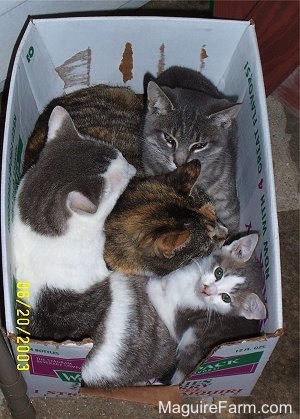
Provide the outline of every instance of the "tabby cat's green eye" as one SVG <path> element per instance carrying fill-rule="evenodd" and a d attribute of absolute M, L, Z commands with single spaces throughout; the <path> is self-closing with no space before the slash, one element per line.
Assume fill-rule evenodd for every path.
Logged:
<path fill-rule="evenodd" d="M 230 298 L 229 294 L 225 293 L 222 293 L 221 296 L 222 300 L 226 303 L 230 303 L 231 301 L 231 296 Z"/>
<path fill-rule="evenodd" d="M 216 279 L 216 281 L 219 281 L 223 276 L 223 269 L 221 267 L 217 267 L 214 271 L 214 275 Z"/>

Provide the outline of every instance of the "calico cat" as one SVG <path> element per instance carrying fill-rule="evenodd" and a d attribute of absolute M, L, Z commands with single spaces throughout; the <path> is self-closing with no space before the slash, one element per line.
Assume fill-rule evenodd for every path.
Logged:
<path fill-rule="evenodd" d="M 27 171 L 20 184 L 16 198 L 12 234 L 13 263 L 16 269 L 15 276 L 17 280 L 30 281 L 31 287 L 29 302 L 32 308 L 31 334 L 36 337 L 51 337 L 57 339 L 78 338 L 90 332 L 79 328 L 83 319 L 72 312 L 74 324 L 70 324 L 63 315 L 53 322 L 54 307 L 59 314 L 59 306 L 65 304 L 65 292 L 72 292 L 71 300 L 80 299 L 80 295 L 97 283 L 105 279 L 112 269 L 130 275 L 155 273 L 161 275 L 189 262 L 195 256 L 208 254 L 222 245 L 227 236 L 227 229 L 218 223 L 212 204 L 205 194 L 193 194 L 193 187 L 200 173 L 200 162 L 193 161 L 167 174 L 150 178 L 132 177 L 136 171 L 113 146 L 78 132 L 70 116 L 64 108 L 57 106 L 50 115 L 47 142 L 37 162 Z M 51 322 L 53 327 L 47 328 Z"/>
<path fill-rule="evenodd" d="M 211 350 L 216 345 L 223 342 L 257 335 L 259 331 L 259 319 L 266 318 L 266 309 L 263 303 L 261 273 L 258 265 L 252 255 L 258 239 L 256 233 L 241 238 L 204 258 L 197 258 L 188 265 L 159 279 L 156 275 L 150 278 L 133 277 L 125 278 L 120 273 L 113 273 L 108 279 L 106 285 L 110 290 L 110 298 L 107 304 L 100 294 L 98 300 L 103 312 L 98 319 L 98 324 L 93 334 L 94 345 L 82 367 L 82 377 L 86 385 L 108 389 L 113 387 L 133 385 L 157 377 L 163 377 L 161 382 L 171 384 L 179 384 Z"/>
<path fill-rule="evenodd" d="M 107 218 L 105 225 L 106 241 L 104 251 L 104 259 L 112 270 L 128 274 L 149 275 L 154 273 L 158 275 L 164 275 L 188 263 L 196 256 L 205 256 L 209 254 L 215 249 L 221 247 L 227 237 L 227 229 L 218 220 L 213 206 L 210 199 L 203 191 L 195 190 L 194 186 L 200 174 L 200 166 L 198 161 L 194 160 L 169 173 L 152 177 L 133 178 L 126 189 L 120 197 L 111 213 Z"/>
<path fill-rule="evenodd" d="M 174 66 L 166 70 L 155 80 L 148 81 L 151 77 L 148 73 L 145 77 L 145 83 L 147 90 L 147 107 L 143 129 L 142 156 L 144 170 L 147 175 L 153 175 L 168 172 L 193 159 L 199 159 L 203 169 L 201 176 L 197 184 L 207 192 L 214 202 L 218 216 L 228 228 L 230 233 L 238 232 L 239 222 L 239 203 L 236 187 L 236 162 L 238 141 L 237 126 L 235 119 L 242 105 L 233 103 L 223 94 L 206 78 L 200 73 L 186 68 Z"/>

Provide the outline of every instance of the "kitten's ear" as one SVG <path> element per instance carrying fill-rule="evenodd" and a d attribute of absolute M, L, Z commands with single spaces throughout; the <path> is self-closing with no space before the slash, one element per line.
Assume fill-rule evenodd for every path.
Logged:
<path fill-rule="evenodd" d="M 84 214 L 92 214 L 96 213 L 97 209 L 97 205 L 94 203 L 82 193 L 77 191 L 73 191 L 68 194 L 67 201 L 67 205 L 71 211 L 81 215 Z"/>
<path fill-rule="evenodd" d="M 67 111 L 61 106 L 56 106 L 52 111 L 49 120 L 48 125 L 48 129 L 47 142 L 51 141 L 52 139 L 56 138 L 59 131 L 67 132 L 70 137 L 76 136 L 80 136 L 75 126 L 71 117 Z"/>
<path fill-rule="evenodd" d="M 258 234 L 250 234 L 232 242 L 230 245 L 224 246 L 230 253 L 234 258 L 238 260 L 243 262 L 247 262 L 251 257 L 257 244 L 258 240 Z"/>
<path fill-rule="evenodd" d="M 169 172 L 164 175 L 165 181 L 169 184 L 173 185 L 178 191 L 186 195 L 191 195 L 192 190 L 198 179 L 201 171 L 201 164 L 199 160 L 195 159 L 191 161 L 180 166 L 173 171 Z"/>
<path fill-rule="evenodd" d="M 148 84 L 147 89 L 147 99 L 148 110 L 151 112 L 155 112 L 161 114 L 165 114 L 169 111 L 173 110 L 175 108 L 174 107 L 171 101 L 163 91 L 154 81 L 150 81 Z"/>
<path fill-rule="evenodd" d="M 239 112 L 242 106 L 242 104 L 238 103 L 227 108 L 211 114 L 207 118 L 211 120 L 212 124 L 216 125 L 218 127 L 229 128 Z"/>
<path fill-rule="evenodd" d="M 149 256 L 161 257 L 170 259 L 175 255 L 177 251 L 185 247 L 188 242 L 190 238 L 190 233 L 186 228 L 181 229 L 173 230 L 169 232 L 157 233 L 145 236 L 140 242 L 140 246 L 142 246 L 145 253 Z"/>
<path fill-rule="evenodd" d="M 239 311 L 240 316 L 247 318 L 245 319 L 256 320 L 260 320 L 265 319 L 267 314 L 265 305 L 264 304 L 258 296 L 257 294 L 253 293 L 249 293 L 244 300 L 243 299 L 242 305 Z"/>

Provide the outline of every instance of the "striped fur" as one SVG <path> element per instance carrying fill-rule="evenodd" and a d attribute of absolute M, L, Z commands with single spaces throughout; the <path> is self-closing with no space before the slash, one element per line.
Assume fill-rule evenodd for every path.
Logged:
<path fill-rule="evenodd" d="M 231 233 L 237 232 L 239 227 L 239 203 L 236 187 L 236 163 L 238 142 L 236 118 L 241 106 L 230 101 L 207 79 L 198 72 L 179 67 L 171 67 L 160 75 L 154 82 L 150 80 L 147 87 L 148 106 L 143 133 L 142 158 L 144 169 L 147 175 L 153 175 L 168 172 L 185 163 L 197 158 L 201 163 L 202 169 L 197 185 L 205 190 L 214 202 L 218 216 L 227 227 Z"/>
<path fill-rule="evenodd" d="M 77 128 L 81 134 L 88 135 L 99 140 L 108 142 L 120 150 L 126 159 L 130 162 L 142 173 L 140 158 L 140 131 L 143 108 L 143 102 L 141 97 L 134 94 L 129 88 L 115 87 L 111 87 L 104 85 L 97 85 L 92 87 L 86 88 L 52 100 L 47 106 L 38 119 L 34 130 L 29 140 L 25 155 L 24 172 L 37 161 L 39 155 L 44 146 L 47 137 L 48 121 L 51 113 L 55 106 L 61 106 L 65 108 L 72 118 Z"/>

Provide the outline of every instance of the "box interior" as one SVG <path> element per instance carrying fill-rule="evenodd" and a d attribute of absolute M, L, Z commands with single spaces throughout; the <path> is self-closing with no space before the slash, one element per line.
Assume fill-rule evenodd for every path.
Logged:
<path fill-rule="evenodd" d="M 257 259 L 262 263 L 266 285 L 266 296 L 268 308 L 268 317 L 261 330 L 271 335 L 282 328 L 281 291 L 278 230 L 271 149 L 263 81 L 254 28 L 249 22 L 175 18 L 113 17 L 93 18 L 39 19 L 30 22 L 17 52 L 12 73 L 5 126 L 2 171 L 2 192 L 4 196 L 1 207 L 2 234 L 3 274 L 4 279 L 6 326 L 8 333 L 15 333 L 14 310 L 14 288 L 13 269 L 10 258 L 9 235 L 17 186 L 20 179 L 26 143 L 40 113 L 51 99 L 74 90 L 100 83 L 130 87 L 137 93 L 143 93 L 143 76 L 148 71 L 155 75 L 173 65 L 180 65 L 200 71 L 228 95 L 235 96 L 243 105 L 238 117 L 240 143 L 238 160 L 237 185 L 241 206 L 240 231 L 254 230 L 260 232 L 260 238 L 256 253 Z"/>

